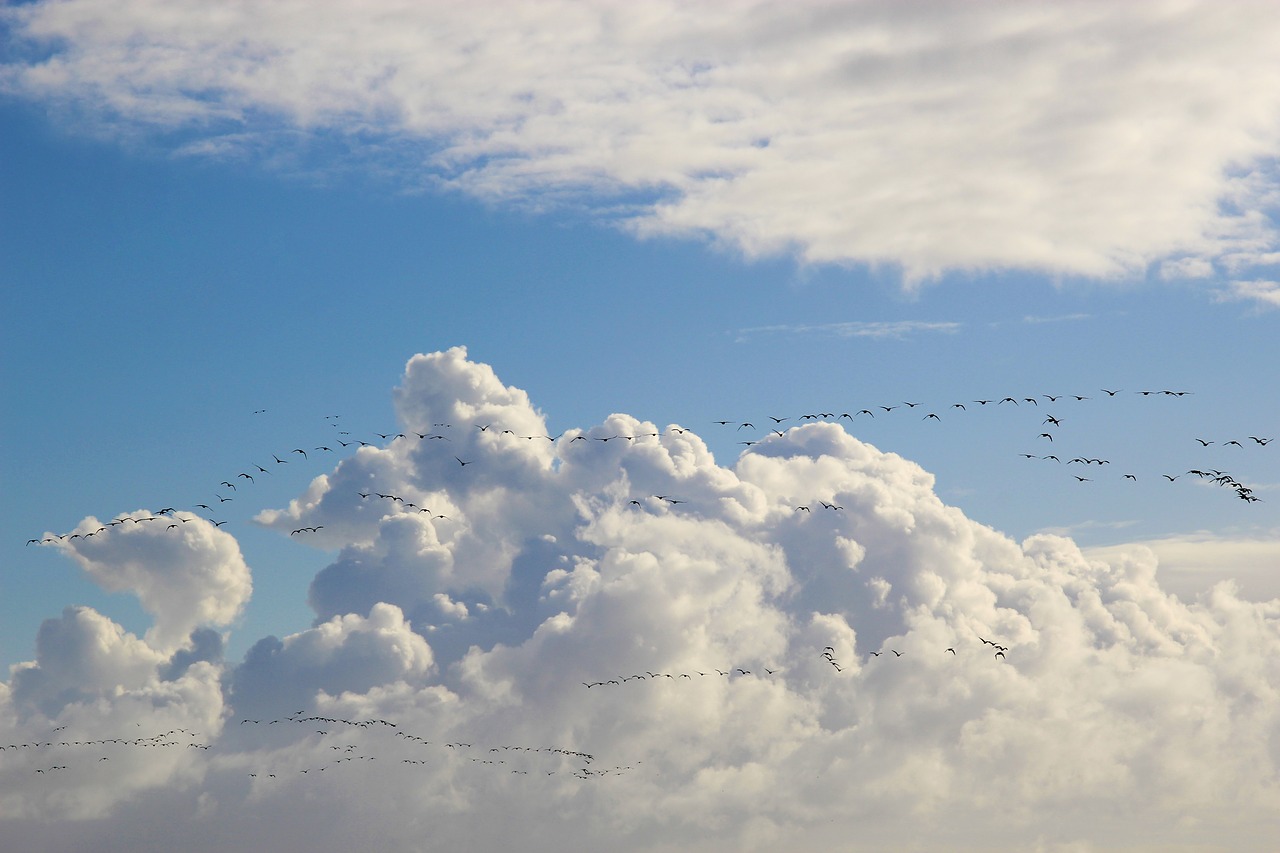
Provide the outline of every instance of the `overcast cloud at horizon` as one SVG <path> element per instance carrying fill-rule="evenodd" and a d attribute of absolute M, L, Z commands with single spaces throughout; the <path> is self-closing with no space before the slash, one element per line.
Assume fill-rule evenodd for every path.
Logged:
<path fill-rule="evenodd" d="M 40 0 L 0 10 L 0 247 L 5 529 L 0 555 L 0 847 L 28 850 L 820 850 L 1268 851 L 1280 827 L 1280 406 L 1275 393 L 1280 352 L 1280 72 L 1275 4 L 804 3 L 280 4 Z"/>

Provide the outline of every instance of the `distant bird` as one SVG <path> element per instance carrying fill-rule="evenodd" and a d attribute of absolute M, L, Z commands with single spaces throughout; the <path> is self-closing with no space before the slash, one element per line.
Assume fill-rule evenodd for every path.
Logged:
<path fill-rule="evenodd" d="M 1199 438 L 1194 439 L 1205 447 L 1212 445 L 1215 442 L 1206 440 Z"/>
<path fill-rule="evenodd" d="M 1053 442 L 1053 436 L 1048 433 L 1042 433 L 1037 437 L 1046 438 Z"/>
<path fill-rule="evenodd" d="M 948 648 L 944 651 L 951 652 L 954 656 L 956 653 L 954 649 L 955 648 Z"/>
<path fill-rule="evenodd" d="M 474 462 L 474 460 L 463 461 L 459 457 L 455 456 L 455 460 L 461 465 L 459 466 L 465 466 Z"/>
<path fill-rule="evenodd" d="M 308 458 L 305 450 L 299 448 L 292 451 L 292 452 L 300 454 L 304 456 L 304 459 Z"/>
<path fill-rule="evenodd" d="M 903 654 L 894 649 L 889 650 L 897 657 L 901 657 L 902 655 Z"/>

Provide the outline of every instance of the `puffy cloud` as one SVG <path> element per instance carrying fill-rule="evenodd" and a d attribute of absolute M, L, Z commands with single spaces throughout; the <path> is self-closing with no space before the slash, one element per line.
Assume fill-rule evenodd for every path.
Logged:
<path fill-rule="evenodd" d="M 358 615 L 337 616 L 309 630 L 283 638 L 268 637 L 255 644 L 231 678 L 231 698 L 241 713 L 273 712 L 297 704 L 308 705 L 317 694 L 365 693 L 372 688 L 410 678 L 417 680 L 432 667 L 432 651 L 423 638 L 413 632 L 399 608 L 385 603 L 374 604 L 367 619 Z"/>
<path fill-rule="evenodd" d="M 1270 2 L 1237 2 L 1228 16 L 1212 2 L 981 4 L 866 2 L 685 4 L 406 4 L 389 0 L 356 4 L 208 4 L 173 0 L 127 5 L 97 0 L 47 0 L 7 9 L 9 29 L 30 48 L 4 67 L 3 86 L 26 97 L 73 106 L 109 127 L 184 132 L 183 152 L 204 157 L 271 151 L 298 137 L 359 138 L 361 150 L 381 152 L 409 184 L 449 187 L 488 200 L 542 206 L 576 198 L 642 234 L 704 235 L 749 254 L 789 252 L 807 260 L 897 265 L 913 278 L 955 269 L 1024 268 L 1090 276 L 1131 275 L 1165 259 L 1264 256 L 1276 252 L 1274 159 L 1280 139 L 1280 74 L 1272 58 L 1280 27 Z"/>
<path fill-rule="evenodd" d="M 1183 599 L 1163 586 L 1156 553 L 1141 545 L 1085 555 L 1068 537 L 1038 534 L 1019 544 L 939 501 L 929 472 L 855 438 L 833 423 L 811 423 L 759 442 L 730 464 L 719 464 L 695 433 L 618 414 L 549 441 L 529 399 L 456 350 L 411 360 L 396 399 L 406 436 L 350 456 L 288 507 L 261 516 L 278 531 L 321 524 L 339 555 L 313 581 L 316 626 L 283 639 L 265 638 L 224 678 L 226 731 L 173 795 L 207 850 L 257 843 L 336 850 L 357 839 L 391 850 L 604 847 L 623 850 L 832 849 L 1150 849 L 1182 844 L 1260 851 L 1272 843 L 1280 794 L 1280 600 L 1248 601 L 1228 582 Z M 52 715 L 71 684 L 78 665 L 131 693 L 166 690 L 216 668 L 197 661 L 175 682 L 161 681 L 180 664 L 84 615 L 71 614 L 41 642 L 40 661 L 16 672 L 0 701 Z M 158 794 L 110 811 L 112 828 L 161 807 Z M 189 657 L 217 654 L 209 638 L 192 637 Z M 106 636 L 105 645 L 56 638 Z"/>
<path fill-rule="evenodd" d="M 142 791 L 197 785 L 203 769 L 196 755 L 218 737 L 223 709 L 218 667 L 197 660 L 161 679 L 159 669 L 166 663 L 163 655 L 89 607 L 67 607 L 60 619 L 45 620 L 37 636 L 37 660 L 14 666 L 6 689 L 0 692 L 0 738 L 5 748 L 0 765 L 0 807 L 9 818 L 38 817 L 43 820 L 101 818 Z"/>
<path fill-rule="evenodd" d="M 184 644 L 195 627 L 206 625 L 225 625 L 236 617 L 252 593 L 252 580 L 236 539 L 204 519 L 183 511 L 157 516 L 144 509 L 119 517 L 140 520 L 105 524 L 90 516 L 55 545 L 74 559 L 95 582 L 110 592 L 127 591 L 136 595 L 155 621 L 146 641 L 157 649 L 171 651 Z"/>

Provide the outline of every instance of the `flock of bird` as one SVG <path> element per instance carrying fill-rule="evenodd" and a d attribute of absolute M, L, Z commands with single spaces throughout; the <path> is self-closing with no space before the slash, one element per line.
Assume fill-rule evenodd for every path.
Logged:
<path fill-rule="evenodd" d="M 310 461 L 315 454 L 335 453 L 340 449 L 378 446 L 375 438 L 389 446 L 398 441 L 449 442 L 461 437 L 451 423 L 433 423 L 429 432 L 373 432 L 366 438 L 357 438 L 342 427 L 340 415 L 326 415 L 325 420 L 336 432 L 333 438 L 311 448 L 301 447 L 268 454 L 272 461 L 266 465 L 252 462 L 239 472 L 220 481 L 205 502 L 193 503 L 186 511 L 192 515 L 176 517 L 183 524 L 203 510 L 206 515 L 241 497 L 240 490 L 254 485 L 261 476 L 269 476 L 282 465 Z M 1087 394 L 1041 394 L 1033 396 L 1001 396 L 954 402 L 944 407 L 925 407 L 919 402 L 908 401 L 839 411 L 815 411 L 793 416 L 769 416 L 763 422 L 769 431 L 765 438 L 786 436 L 784 424 L 796 423 L 856 421 L 859 417 L 886 417 L 895 412 L 926 411 L 919 420 L 942 422 L 941 412 L 967 412 L 972 407 L 1037 407 L 1063 402 L 1081 403 L 1095 398 Z M 587 435 L 577 430 L 551 434 L 521 434 L 494 422 L 475 422 L 459 428 L 517 440 L 559 442 L 632 442 L 639 439 L 687 432 L 685 428 L 673 425 L 666 430 L 634 434 Z M 1230 489 L 1244 502 L 1261 502 L 1254 489 L 1226 470 L 1194 467 L 1184 472 L 1158 474 L 1170 483 L 1184 476 L 1193 475 Z M 26 544 L 48 545 L 64 539 L 86 538 L 105 533 L 117 524 L 156 520 L 177 511 L 172 506 L 143 518 L 118 516 L 96 531 L 80 534 L 48 534 L 28 539 Z M 1024 458 L 1070 465 L 1096 466 L 1099 473 L 1111 460 L 1081 454 L 1064 460 L 1060 454 L 1022 453 Z M 1265 448 L 1274 438 L 1256 435 L 1219 441 L 1195 437 L 1201 449 L 1216 445 L 1241 449 L 1248 447 Z M 1065 418 L 1047 412 L 1035 440 L 1054 442 Z M 1137 396 L 1183 398 L 1194 392 L 1168 389 L 1131 391 Z M 399 496 L 382 493 L 361 493 L 362 499 L 376 495 L 424 513 L 431 511 Z M 719 419 L 711 423 L 723 427 L 733 426 L 735 432 L 758 429 L 754 421 Z M 460 467 L 465 468 L 479 461 L 448 454 Z M 314 533 L 324 526 L 294 528 L 290 535 Z M 1097 478 L 1084 473 L 1071 475 L 1077 483 L 1092 482 Z M 1096 392 L 1112 399 L 1125 391 L 1104 388 Z M 747 438 L 736 442 L 749 448 L 765 439 Z M 685 502 L 679 498 L 657 496 L 673 506 Z M 1118 478 L 1123 481 L 1138 481 L 1138 474 L 1125 473 Z M 821 500 L 823 509 L 840 510 L 838 505 Z M 798 506 L 797 511 L 811 512 L 811 505 Z M 209 518 L 216 527 L 227 523 Z M 179 529 L 174 522 L 166 529 Z M 432 519 L 448 516 L 431 514 Z"/>
<path fill-rule="evenodd" d="M 301 777 L 332 771 L 340 772 L 346 766 L 373 761 L 404 765 L 455 764 L 459 762 L 505 770 L 511 775 L 568 776 L 585 781 L 619 775 L 636 769 L 633 765 L 602 765 L 594 753 L 561 747 L 513 745 L 481 745 L 460 741 L 436 741 L 402 730 L 397 723 L 381 719 L 354 720 L 306 714 L 300 711 L 272 720 L 240 718 L 236 727 L 305 726 L 307 731 L 281 732 L 281 739 L 310 739 L 314 748 L 310 754 L 332 752 L 324 762 L 307 762 L 307 766 L 260 768 L 245 772 L 248 778 L 264 780 L 285 778 L 286 772 Z M 86 772 L 102 763 L 121 756 L 120 750 L 181 748 L 209 752 L 210 757 L 235 757 L 235 750 L 195 740 L 201 733 L 178 727 L 152 736 L 71 739 L 66 725 L 55 728 L 45 739 L 0 745 L 0 760 L 22 764 L 32 776 L 51 776 L 59 771 Z M 378 730 L 395 732 L 391 740 L 373 737 L 370 732 Z M 331 736 L 343 742 L 327 745 L 320 739 Z"/>
<path fill-rule="evenodd" d="M 28 539 L 27 544 L 43 545 L 102 536 L 129 525 L 162 523 L 167 531 L 181 530 L 182 525 L 201 517 L 218 528 L 229 522 L 208 517 L 216 509 L 241 498 L 264 477 L 291 463 L 315 462 L 317 454 L 332 454 L 341 449 L 377 446 L 374 437 L 388 446 L 401 442 L 441 443 L 440 447 L 467 445 L 469 453 L 483 454 L 475 443 L 460 440 L 468 433 L 511 440 L 593 445 L 626 444 L 642 439 L 687 432 L 682 426 L 634 434 L 588 434 L 575 430 L 559 434 L 520 434 L 497 423 L 432 424 L 430 432 L 372 433 L 368 440 L 354 438 L 341 426 L 338 415 L 325 417 L 337 432 L 332 441 L 273 454 L 267 466 L 255 463 L 219 482 L 210 497 L 183 510 L 171 505 L 147 514 L 120 515 L 90 531 L 45 535 Z M 440 760 L 461 760 L 526 775 L 532 770 L 549 777 L 561 773 L 585 780 L 631 771 L 633 766 L 594 767 L 594 754 L 557 747 L 480 746 L 459 741 L 437 742 L 404 732 L 388 720 L 350 720 L 304 715 L 300 712 L 273 720 L 240 719 L 240 727 L 312 725 L 306 738 L 321 738 L 345 731 L 365 733 L 378 726 L 394 729 L 400 749 L 369 750 L 368 744 L 344 743 L 329 746 L 334 753 L 327 763 L 261 770 L 247 774 L 255 780 L 280 779 L 287 773 L 308 776 L 382 758 L 410 766 Z M 1064 399 L 1076 404 L 1092 399 L 1089 395 L 1042 395 L 1031 397 L 982 398 L 931 410 L 914 401 L 839 412 L 811 412 L 796 416 L 770 416 L 764 422 L 769 434 L 757 440 L 750 432 L 737 442 L 747 448 L 776 437 L 785 437 L 788 426 L 822 421 L 837 422 L 915 412 L 921 421 L 942 422 L 944 413 L 969 411 L 971 407 L 1036 407 L 1044 416 L 1036 440 L 1054 443 L 1067 417 L 1040 408 Z M 39 741 L 0 745 L 0 754 L 51 756 L 54 760 L 28 760 L 33 775 L 55 776 L 81 765 L 77 758 L 86 752 L 94 756 L 88 763 L 108 762 L 112 755 L 96 753 L 124 748 L 181 748 L 205 751 L 219 747 L 195 741 L 196 733 L 175 729 L 150 737 Z M 586 689 L 619 687 L 630 682 L 679 683 L 705 678 L 741 679 L 771 677 L 781 671 L 764 667 L 714 668 L 675 673 L 649 671 L 581 682 Z M 1245 502 L 1259 502 L 1254 490 L 1229 472 L 1205 466 L 1160 475 L 1169 482 L 1191 476 L 1231 490 Z M 358 492 L 361 501 L 387 501 L 399 511 L 424 514 L 431 519 L 448 519 L 409 496 L 368 489 Z M 1112 461 L 1096 456 L 1021 453 L 1024 458 L 1101 471 Z M 1259 434 L 1240 439 L 1195 439 L 1202 450 L 1215 445 L 1240 451 L 1267 447 L 1273 439 Z M 795 505 L 795 513 L 838 512 L 844 509 L 834 497 Z M 688 501 L 665 493 L 629 499 L 628 504 L 642 509 L 649 500 L 673 508 Z M 721 419 L 712 424 L 740 433 L 759 430 L 753 421 Z M 838 673 L 847 670 L 833 646 L 826 646 L 818 656 Z M 1005 660 L 1009 648 L 999 642 L 978 637 L 995 660 Z M 867 661 L 889 655 L 890 662 L 904 657 L 906 653 L 890 648 L 868 652 Z M 483 455 L 467 459 L 444 450 L 461 469 L 483 463 Z M 576 766 L 535 767 L 527 761 L 535 755 Z M 1190 391 L 1134 391 L 1141 396 L 1185 397 Z M 291 529 L 290 537 L 316 533 L 324 529 L 324 524 Z M 960 656 L 955 646 L 941 650 L 940 655 Z M 1095 478 L 1078 474 L 1075 480 L 1088 483 Z M 1109 399 L 1122 391 L 1101 389 Z M 1137 481 L 1137 474 L 1125 473 L 1121 479 Z M 436 754 L 418 752 L 418 747 L 436 749 Z M 524 763 L 510 763 L 518 755 Z"/>

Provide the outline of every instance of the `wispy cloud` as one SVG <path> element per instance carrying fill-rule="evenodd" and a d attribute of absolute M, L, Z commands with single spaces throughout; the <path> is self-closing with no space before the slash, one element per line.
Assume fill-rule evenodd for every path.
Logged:
<path fill-rule="evenodd" d="M 1027 315 L 1022 318 L 1023 322 L 1029 324 L 1039 324 L 1080 321 L 1091 319 L 1093 315 L 1086 313 L 1073 313 L 1063 315 L 1045 316 Z"/>
<path fill-rule="evenodd" d="M 1245 281 L 1238 280 L 1229 282 L 1227 288 L 1219 291 L 1217 297 L 1218 301 L 1240 301 L 1253 302 L 1257 307 L 1270 309 L 1280 307 L 1280 282 L 1269 280 L 1259 280 Z"/>
<path fill-rule="evenodd" d="M 1025 4 L 777 3 L 450 3 L 200 4 L 172 0 L 127 5 L 111 0 L 47 0 L 8 7 L 2 15 L 18 48 L 0 73 L 4 91 L 51 104 L 74 104 L 77 118 L 174 139 L 190 154 L 221 157 L 239 149 L 268 162 L 296 163 L 278 153 L 285 140 L 333 154 L 335 147 L 412 187 L 445 187 L 508 205 L 582 204 L 642 235 L 704 235 L 751 256 L 789 253 L 808 262 L 893 264 L 915 281 L 951 270 L 1024 269 L 1094 277 L 1138 276 L 1165 258 L 1259 257 L 1277 252 L 1276 223 L 1266 215 L 1278 182 L 1268 165 L 1280 149 L 1280 67 L 1273 61 L 1280 21 L 1271 2 L 1234 2 L 1229 15 L 1215 2 Z"/>
<path fill-rule="evenodd" d="M 738 329 L 734 333 L 736 342 L 741 342 L 758 335 L 782 335 L 789 336 L 814 335 L 847 338 L 901 339 L 920 333 L 956 333 L 962 328 L 962 323 L 948 321 L 936 322 L 903 320 L 905 321 L 853 321 L 818 324 L 782 324 Z"/>

